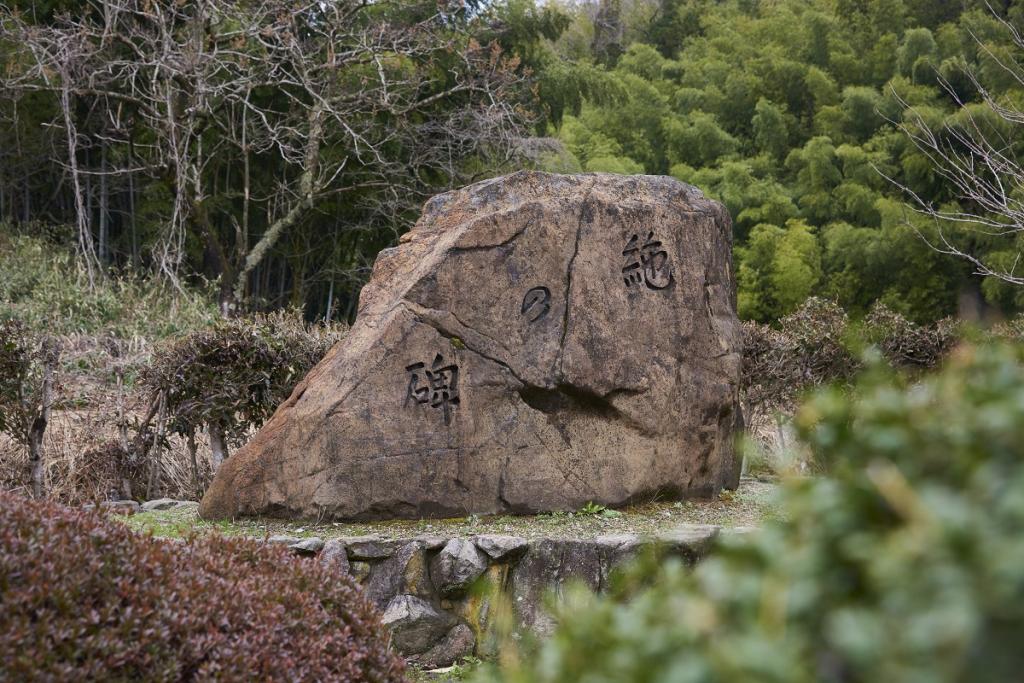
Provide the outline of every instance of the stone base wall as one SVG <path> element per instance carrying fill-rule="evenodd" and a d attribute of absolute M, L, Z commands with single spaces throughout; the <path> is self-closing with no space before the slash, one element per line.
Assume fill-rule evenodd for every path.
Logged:
<path fill-rule="evenodd" d="M 510 605 L 516 627 L 542 635 L 549 634 L 555 623 L 544 607 L 544 597 L 550 592 L 559 593 L 568 582 L 578 581 L 599 592 L 605 588 L 612 570 L 648 549 L 692 563 L 700 559 L 721 529 L 714 526 L 685 526 L 653 538 L 627 534 L 603 536 L 585 540 L 561 538 L 528 539 L 513 536 L 483 535 L 467 538 L 424 536 L 399 540 L 387 540 L 371 536 L 323 540 L 315 538 L 271 537 L 268 542 L 285 544 L 295 552 L 330 565 L 355 577 L 383 614 L 397 650 L 411 662 L 426 668 L 444 667 L 467 655 L 488 655 L 497 601 Z"/>

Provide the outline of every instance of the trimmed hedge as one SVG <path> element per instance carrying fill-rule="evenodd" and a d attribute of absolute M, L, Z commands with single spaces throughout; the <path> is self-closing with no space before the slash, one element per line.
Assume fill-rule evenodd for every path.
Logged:
<path fill-rule="evenodd" d="M 744 344 L 743 359 L 743 395 L 747 407 L 787 411 L 793 409 L 798 396 L 807 389 L 835 382 L 850 382 L 863 367 L 862 351 L 870 345 L 892 368 L 918 370 L 935 368 L 963 338 L 965 330 L 952 319 L 944 319 L 929 325 L 917 325 L 879 302 L 861 321 L 852 322 L 840 306 L 832 301 L 811 296 L 797 310 L 771 326 L 749 321 L 743 323 Z M 1016 327 L 1006 326 L 992 330 L 991 337 L 1021 339 L 1018 322 Z"/>
<path fill-rule="evenodd" d="M 155 350 L 151 364 L 142 371 L 142 385 L 153 395 L 161 393 L 166 397 L 170 431 L 184 435 L 196 432 L 211 424 L 232 444 L 244 441 L 251 429 L 260 427 L 289 395 L 296 384 L 348 330 L 343 326 L 308 325 L 294 310 L 280 312 L 219 321 L 210 327 L 164 343 Z"/>
<path fill-rule="evenodd" d="M 218 679 L 223 681 L 292 680 L 385 682 L 404 680 L 404 662 L 389 650 L 386 632 L 372 606 L 350 578 L 308 560 L 291 556 L 286 549 L 243 539 L 229 539 L 213 535 L 178 544 L 138 535 L 103 516 L 0 492 L 0 680 L 127 680 L 174 681 Z"/>

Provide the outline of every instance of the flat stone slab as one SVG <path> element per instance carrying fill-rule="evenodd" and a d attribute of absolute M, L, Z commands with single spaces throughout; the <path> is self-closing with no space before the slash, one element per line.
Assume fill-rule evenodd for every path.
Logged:
<path fill-rule="evenodd" d="M 199 503 L 195 501 L 179 500 L 168 498 L 162 498 L 144 502 L 140 505 L 142 511 L 148 512 L 161 510 L 191 508 L 198 508 Z"/>
<path fill-rule="evenodd" d="M 729 212 L 694 188 L 667 177 L 600 174 L 569 176 L 522 172 L 435 197 L 426 204 L 421 219 L 396 248 L 382 251 L 361 294 L 357 320 L 349 334 L 315 367 L 253 439 L 222 465 L 201 504 L 200 515 L 210 519 L 253 515 L 354 520 L 578 510 L 588 503 L 617 507 L 637 500 L 714 494 L 739 482 L 733 435 L 739 425 L 740 327 L 736 317 Z"/>
<path fill-rule="evenodd" d="M 501 560 L 525 551 L 528 546 L 528 541 L 523 537 L 492 534 L 482 534 L 472 539 L 476 546 L 494 560 Z"/>

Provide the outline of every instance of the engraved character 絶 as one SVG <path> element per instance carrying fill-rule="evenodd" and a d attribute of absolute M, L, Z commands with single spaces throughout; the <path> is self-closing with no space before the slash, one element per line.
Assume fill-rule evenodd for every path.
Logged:
<path fill-rule="evenodd" d="M 424 363 L 415 363 L 405 368 L 411 374 L 404 406 L 411 401 L 417 404 L 428 404 L 434 408 L 442 408 L 445 424 L 451 425 L 451 407 L 459 403 L 458 388 L 458 367 L 453 363 L 446 366 L 442 355 L 438 353 L 429 369 Z"/>
<path fill-rule="evenodd" d="M 668 257 L 668 252 L 662 248 L 662 241 L 654 239 L 654 234 L 652 230 L 641 246 L 638 234 L 633 234 L 622 253 L 626 258 L 626 263 L 622 269 L 623 280 L 627 287 L 643 284 L 650 289 L 657 290 L 664 289 L 672 283 L 672 275 Z"/>

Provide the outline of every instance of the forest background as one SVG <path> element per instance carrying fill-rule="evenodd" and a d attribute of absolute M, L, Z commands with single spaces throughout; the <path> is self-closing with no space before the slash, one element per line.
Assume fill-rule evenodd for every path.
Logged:
<path fill-rule="evenodd" d="M 724 202 L 733 216 L 742 318 L 770 322 L 794 310 L 809 296 L 828 296 L 856 317 L 878 302 L 922 324 L 956 313 L 1010 316 L 1024 307 L 1024 290 L 1012 283 L 1019 245 L 1014 232 L 973 230 L 911 211 L 909 194 L 947 212 L 967 211 L 962 194 L 912 136 L 916 130 L 981 129 L 1009 154 L 1020 148 L 1019 133 L 986 104 L 986 98 L 1014 107 L 1024 90 L 1016 74 L 1013 28 L 1024 22 L 1024 5 L 1014 0 L 639 0 L 361 3 L 229 2 L 57 2 L 11 2 L 0 14 L 0 207 L 9 253 L 73 246 L 81 279 L 150 272 L 179 291 L 200 292 L 223 312 L 301 307 L 307 319 L 350 320 L 374 257 L 414 223 L 422 201 L 436 192 L 518 168 L 674 175 Z M 940 252 L 951 247 L 979 259 L 987 269 Z M 8 303 L 33 296 L 26 284 L 4 294 Z"/>

